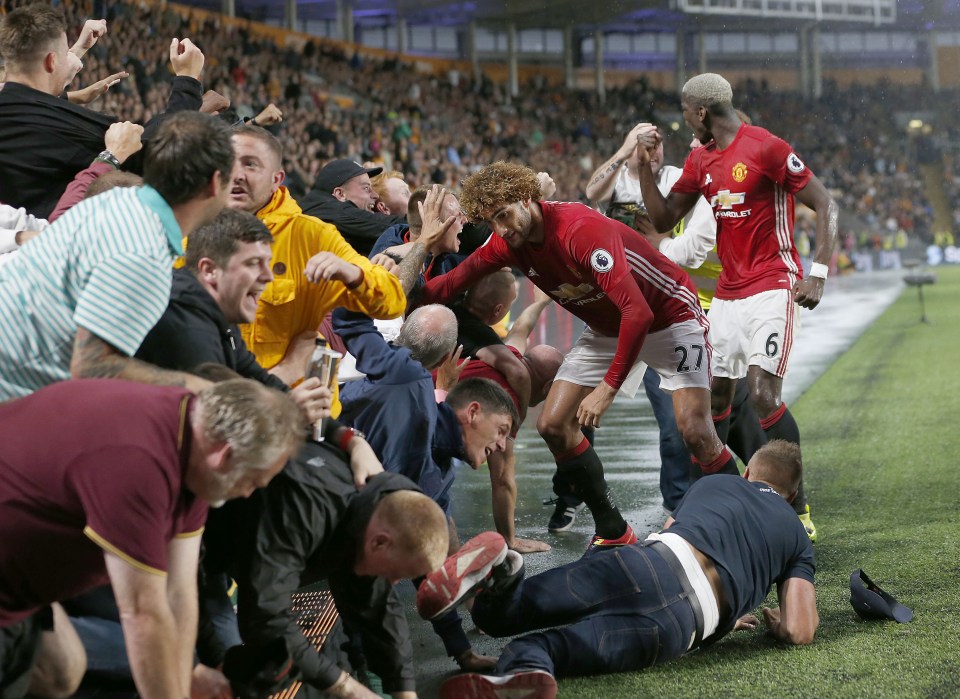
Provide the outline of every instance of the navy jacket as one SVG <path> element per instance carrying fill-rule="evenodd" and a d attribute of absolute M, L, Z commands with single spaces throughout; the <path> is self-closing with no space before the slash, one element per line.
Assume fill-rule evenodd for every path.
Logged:
<path fill-rule="evenodd" d="M 348 350 L 356 359 L 357 369 L 366 375 L 363 380 L 345 383 L 340 394 L 343 410 L 339 420 L 363 431 L 386 470 L 404 475 L 419 485 L 422 490 L 446 510 L 449 506 L 448 489 L 453 476 L 452 457 L 463 457 L 462 432 L 453 410 L 444 403 L 437 406 L 431 374 L 405 348 L 389 345 L 368 316 L 340 308 L 333 312 L 333 329 L 341 336 Z"/>

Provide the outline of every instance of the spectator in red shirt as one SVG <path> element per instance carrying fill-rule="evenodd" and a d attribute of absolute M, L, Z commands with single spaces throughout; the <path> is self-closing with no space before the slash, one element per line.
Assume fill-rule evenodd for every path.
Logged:
<path fill-rule="evenodd" d="M 29 691 L 35 662 L 58 674 L 63 695 L 72 694 L 85 670 L 86 658 L 65 616 L 57 615 L 57 626 L 50 631 L 50 605 L 110 581 L 116 597 L 137 689 L 143 697 L 190 697 L 197 618 L 196 581 L 200 539 L 209 506 L 218 507 L 230 498 L 245 497 L 274 477 L 302 440 L 303 426 L 298 408 L 288 396 L 251 381 L 237 380 L 210 386 L 195 395 L 184 389 L 104 379 L 58 382 L 27 397 L 0 405 L 0 439 L 5 447 L 0 463 L 0 530 L 6 533 L 0 546 L 0 687 L 4 697 L 22 697 Z M 63 667 L 71 667 L 76 676 L 63 678 Z"/>

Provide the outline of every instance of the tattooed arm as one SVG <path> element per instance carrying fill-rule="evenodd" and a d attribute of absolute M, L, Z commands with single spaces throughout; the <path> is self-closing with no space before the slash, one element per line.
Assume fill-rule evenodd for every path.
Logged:
<path fill-rule="evenodd" d="M 70 367 L 72 378 L 116 378 L 153 384 L 182 386 L 194 391 L 198 391 L 210 385 L 208 381 L 184 372 L 167 370 L 125 355 L 109 344 L 83 327 L 78 327 L 75 338 Z"/>
<path fill-rule="evenodd" d="M 627 135 L 622 145 L 613 156 L 596 170 L 591 177 L 585 191 L 587 197 L 596 204 L 607 204 L 611 198 L 619 169 L 635 152 L 637 147 L 636 137 L 640 124 L 637 124 Z"/>

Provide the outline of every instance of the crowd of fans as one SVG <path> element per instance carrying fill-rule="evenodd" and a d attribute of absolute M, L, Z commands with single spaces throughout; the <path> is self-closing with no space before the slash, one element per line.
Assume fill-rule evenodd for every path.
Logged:
<path fill-rule="evenodd" d="M 552 174 L 560 200 L 585 200 L 586 179 L 598 164 L 597 154 L 613 150 L 628 130 L 641 120 L 662 122 L 668 134 L 678 112 L 676 95 L 650 89 L 642 79 L 628 86 L 608 90 L 603 104 L 590 90 L 571 90 L 532 80 L 511 100 L 504 86 L 462 75 L 425 75 L 403 60 L 364 57 L 328 40 L 295 41 L 283 47 L 246 29 L 212 20 L 194 21 L 171 9 L 116 1 L 108 3 L 108 19 L 118 30 L 96 46 L 80 79 L 92 80 L 123 69 L 131 73 L 96 105 L 98 110 L 142 122 L 163 107 L 170 78 L 163 59 L 168 35 L 187 34 L 211 56 L 204 85 L 228 97 L 241 115 L 251 116 L 271 102 L 282 108 L 287 119 L 278 134 L 285 147 L 288 185 L 295 196 L 308 192 L 320 167 L 332 157 L 371 161 L 404 173 L 411 185 L 437 182 L 455 190 L 464 176 L 496 159 L 516 159 Z M 932 239 L 932 207 L 917 168 L 917 141 L 893 120 L 897 109 L 948 113 L 952 97 L 921 88 L 887 84 L 841 87 L 827 82 L 822 98 L 811 102 L 794 93 L 770 92 L 759 82 L 740 89 L 742 107 L 758 125 L 769 126 L 784 137 L 838 195 L 847 225 L 861 241 L 902 231 L 926 241 Z M 666 162 L 681 163 L 689 136 L 681 129 L 666 140 Z M 79 2 L 66 8 L 76 29 L 90 7 Z M 957 189 L 952 176 L 945 180 L 949 196 Z M 122 31 L 125 26 L 147 27 L 146 33 Z"/>

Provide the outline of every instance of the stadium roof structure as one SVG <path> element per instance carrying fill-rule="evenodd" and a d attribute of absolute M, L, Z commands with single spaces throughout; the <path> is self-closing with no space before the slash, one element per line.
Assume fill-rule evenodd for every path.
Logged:
<path fill-rule="evenodd" d="M 512 24 L 518 29 L 574 27 L 585 31 L 674 31 L 682 29 L 715 31 L 751 29 L 783 29 L 785 24 L 810 22 L 829 27 L 885 27 L 911 31 L 939 29 L 960 29 L 960 0 L 296 0 L 297 14 L 302 19 L 334 19 L 348 7 L 359 26 L 386 26 L 401 18 L 411 25 L 420 24 L 439 26 L 464 25 L 474 21 L 478 26 L 503 27 Z M 237 14 L 243 16 L 282 15 L 285 5 L 295 0 L 235 0 Z M 191 4 L 219 10 L 219 0 L 186 0 Z"/>

